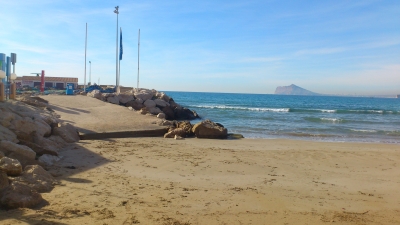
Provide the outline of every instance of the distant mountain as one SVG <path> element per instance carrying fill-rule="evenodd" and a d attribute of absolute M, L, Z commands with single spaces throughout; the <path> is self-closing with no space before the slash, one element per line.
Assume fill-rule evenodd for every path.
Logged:
<path fill-rule="evenodd" d="M 300 87 L 293 84 L 289 86 L 280 86 L 276 88 L 275 93 L 275 94 L 284 95 L 321 95 L 317 93 L 315 93 Z"/>

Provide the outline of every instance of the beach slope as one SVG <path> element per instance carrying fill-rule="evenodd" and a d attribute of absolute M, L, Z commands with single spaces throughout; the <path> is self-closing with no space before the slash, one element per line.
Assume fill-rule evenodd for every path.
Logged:
<path fill-rule="evenodd" d="M 19 209 L 0 212 L 0 221 L 3 224 L 205 224 L 209 225 L 216 224 L 400 224 L 400 168 L 398 164 L 400 160 L 399 145 L 348 143 L 330 143 L 284 140 L 210 140 L 190 139 L 180 140 L 156 138 L 128 138 L 118 139 L 83 141 L 72 145 L 59 153 L 64 158 L 48 170 L 62 182 L 52 192 L 43 194 L 48 204 L 36 209 Z"/>

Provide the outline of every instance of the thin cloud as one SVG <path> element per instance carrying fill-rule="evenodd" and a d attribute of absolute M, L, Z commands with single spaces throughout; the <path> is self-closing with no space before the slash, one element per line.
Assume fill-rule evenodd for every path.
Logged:
<path fill-rule="evenodd" d="M 323 55 L 339 53 L 349 50 L 346 48 L 342 47 L 338 47 L 336 48 L 324 48 L 310 49 L 306 49 L 298 51 L 294 53 L 295 56 L 308 55 Z"/>
<path fill-rule="evenodd" d="M 247 57 L 249 58 L 244 58 L 240 61 L 245 62 L 279 62 L 285 60 L 284 58 L 278 57 Z"/>

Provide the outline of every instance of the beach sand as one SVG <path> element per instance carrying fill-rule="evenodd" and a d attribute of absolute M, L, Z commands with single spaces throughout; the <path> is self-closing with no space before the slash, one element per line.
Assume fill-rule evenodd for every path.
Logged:
<path fill-rule="evenodd" d="M 339 143 L 314 142 L 290 140 L 270 140 L 252 139 L 230 140 L 204 140 L 193 138 L 182 140 L 155 138 L 128 138 L 118 139 L 83 141 L 73 144 L 60 152 L 62 160 L 48 170 L 61 182 L 51 192 L 42 194 L 48 203 L 36 209 L 18 209 L 7 211 L 0 211 L 0 224 L 184 224 L 375 224 L 400 224 L 400 146 L 387 144 Z"/>

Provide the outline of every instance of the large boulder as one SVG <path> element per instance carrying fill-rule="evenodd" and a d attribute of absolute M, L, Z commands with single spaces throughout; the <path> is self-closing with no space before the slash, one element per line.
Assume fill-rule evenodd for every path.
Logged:
<path fill-rule="evenodd" d="M 65 142 L 70 143 L 76 142 L 80 140 L 79 135 L 75 127 L 68 123 L 65 123 L 60 125 L 62 126 L 53 128 L 53 134 L 56 135 L 60 136 Z"/>
<path fill-rule="evenodd" d="M 25 184 L 29 186 L 35 191 L 42 193 L 43 192 L 48 192 L 52 190 L 56 182 L 55 180 L 50 173 L 43 169 L 41 166 L 37 165 L 29 165 L 24 168 L 24 170 L 20 176 L 13 178 L 13 182 L 17 181 Z"/>
<path fill-rule="evenodd" d="M 2 151 L 7 155 L 11 153 L 13 153 L 21 155 L 27 158 L 28 159 L 35 159 L 36 155 L 36 154 L 32 149 L 27 146 L 23 145 L 20 145 L 10 141 L 2 140 L 4 141 L 0 141 L 0 151 Z"/>
<path fill-rule="evenodd" d="M 118 96 L 111 96 L 107 98 L 107 101 L 110 103 L 119 105 L 119 100 Z"/>
<path fill-rule="evenodd" d="M 12 176 L 17 176 L 21 174 L 22 170 L 22 166 L 18 160 L 6 157 L 4 157 L 0 159 L 0 170 L 1 170 L 7 173 L 7 175 Z"/>
<path fill-rule="evenodd" d="M 175 119 L 182 120 L 193 120 L 200 117 L 198 115 L 195 111 L 193 111 L 187 108 L 181 107 L 176 107 L 174 110 Z"/>
<path fill-rule="evenodd" d="M 159 98 L 167 102 L 169 102 L 171 98 L 164 93 L 161 93 L 160 97 Z"/>
<path fill-rule="evenodd" d="M 146 100 L 143 104 L 148 108 L 156 107 L 156 103 L 152 100 L 148 99 L 150 100 Z"/>
<path fill-rule="evenodd" d="M 182 107 L 171 98 L 169 102 L 169 103 L 171 107 L 171 108 L 175 109 L 176 108 L 180 108 Z"/>
<path fill-rule="evenodd" d="M 161 107 L 162 108 L 170 105 L 169 103 L 161 99 L 155 99 L 154 101 L 157 107 Z"/>
<path fill-rule="evenodd" d="M 154 115 L 158 115 L 158 114 L 163 112 L 157 107 L 149 107 L 151 108 L 147 107 L 146 107 L 149 112 L 150 113 Z"/>
<path fill-rule="evenodd" d="M 126 105 L 127 107 L 131 107 L 136 110 L 139 110 L 145 106 L 142 104 L 142 100 L 136 99 L 135 100 L 127 102 Z"/>
<path fill-rule="evenodd" d="M 49 150 L 53 152 L 58 152 L 59 150 L 59 149 L 63 148 L 63 143 L 67 144 L 66 143 L 62 137 L 55 135 L 53 135 L 49 138 L 39 137 L 35 137 L 33 143 L 40 146 L 44 149 Z M 55 140 L 57 139 L 53 137 L 58 137 L 58 140 L 62 140 L 59 142 Z M 26 142 L 21 142 L 24 143 L 28 143 Z"/>
<path fill-rule="evenodd" d="M 28 165 L 35 165 L 39 164 L 41 165 L 43 164 L 39 162 L 35 159 L 32 159 L 27 157 L 23 155 L 17 154 L 14 152 L 11 153 L 6 156 L 8 157 L 17 160 L 21 164 L 22 168 L 23 168 Z"/>
<path fill-rule="evenodd" d="M 118 97 L 120 103 L 122 104 L 126 104 L 126 103 L 134 100 L 134 96 L 132 95 L 123 94 L 119 94 Z"/>
<path fill-rule="evenodd" d="M 51 136 L 47 138 L 44 138 L 48 140 L 48 144 L 49 144 L 53 143 L 51 147 L 42 146 L 44 149 L 51 150 L 58 152 L 58 150 L 68 145 L 66 141 L 60 136 L 56 135 L 52 135 L 53 136 Z M 79 137 L 79 135 L 78 130 L 75 129 L 75 131 L 77 132 L 73 133 L 78 135 L 77 137 Z M 43 153 L 46 154 L 51 154 L 49 153 Z"/>
<path fill-rule="evenodd" d="M 55 151 L 55 146 L 50 146 L 53 148 L 51 149 L 47 148 L 47 146 L 40 145 L 32 142 L 20 141 L 20 144 L 25 145 L 32 149 L 38 155 L 42 155 L 46 154 L 51 155 L 58 156 L 58 154 L 56 150 Z M 57 136 L 51 136 L 54 140 L 54 137 L 56 137 L 60 138 L 60 141 L 58 142 L 64 142 L 64 141 L 61 137 Z"/>
<path fill-rule="evenodd" d="M 99 91 L 101 90 L 94 90 L 88 93 L 87 94 L 88 97 L 97 98 L 95 99 L 103 100 L 103 97 L 101 92 Z"/>
<path fill-rule="evenodd" d="M 149 92 L 144 92 L 146 93 L 141 92 L 139 93 L 134 93 L 134 94 L 137 99 L 141 99 L 141 100 L 145 101 L 153 98 L 153 93 Z"/>
<path fill-rule="evenodd" d="M 193 135 L 192 127 L 193 127 L 191 123 L 188 121 L 180 121 L 182 122 L 177 122 L 176 125 L 177 128 L 181 128 L 185 130 L 186 136 L 188 136 L 188 137 Z M 183 135 L 182 137 L 184 137 Z"/>
<path fill-rule="evenodd" d="M 166 119 L 169 120 L 174 120 L 175 118 L 174 110 L 169 106 L 167 106 L 162 109 L 162 110 L 165 115 L 166 115 Z"/>
<path fill-rule="evenodd" d="M 1 111 L 0 109 L 1 118 L 0 116 L 0 126 L 9 127 L 11 126 L 11 121 L 15 119 L 15 114 L 10 112 L 5 111 Z"/>
<path fill-rule="evenodd" d="M 9 180 L 6 172 L 1 170 L 0 171 L 0 192 L 1 194 L 1 190 L 2 190 L 7 187 L 9 186 Z"/>
<path fill-rule="evenodd" d="M 178 128 L 171 130 L 163 136 L 165 137 L 163 138 L 174 138 L 175 136 L 176 135 L 182 137 L 186 137 L 186 131 L 182 128 Z"/>
<path fill-rule="evenodd" d="M 38 159 L 39 162 L 42 163 L 47 166 L 51 166 L 52 165 L 61 159 L 60 157 L 52 155 L 45 154 L 41 156 Z"/>
<path fill-rule="evenodd" d="M 6 140 L 11 141 L 15 143 L 17 143 L 18 142 L 17 135 L 7 128 L 1 125 L 0 126 L 0 140 Z"/>
<path fill-rule="evenodd" d="M 32 132 L 31 134 L 23 132 L 24 131 L 14 131 L 14 132 L 16 135 L 18 140 L 20 141 L 24 141 L 33 142 L 36 137 L 37 137 L 36 132 L 37 131 Z"/>
<path fill-rule="evenodd" d="M 27 117 L 22 117 L 24 118 L 14 120 L 13 123 L 13 128 L 18 137 L 20 133 L 22 137 L 23 136 L 31 136 L 35 133 L 41 137 L 46 136 L 46 137 L 51 135 L 51 126 L 41 119 L 34 119 Z"/>
<path fill-rule="evenodd" d="M 193 133 L 195 134 L 197 138 L 201 138 L 218 139 L 226 139 L 227 137 L 227 129 L 209 120 L 206 120 L 201 122 L 194 125 L 192 129 Z"/>
<path fill-rule="evenodd" d="M 106 100 L 108 97 L 112 97 L 116 95 L 113 93 L 102 93 L 102 99 Z"/>
<path fill-rule="evenodd" d="M 159 113 L 157 116 L 157 118 L 161 119 L 165 119 L 165 117 L 166 117 L 164 113 Z"/>
<path fill-rule="evenodd" d="M 14 181 L 10 185 L 3 189 L 0 196 L 0 203 L 3 207 L 7 209 L 24 208 L 31 208 L 37 205 L 43 201 L 41 194 L 34 190 L 29 186 L 25 184 L 20 182 Z"/>
<path fill-rule="evenodd" d="M 29 116 L 37 120 L 41 120 L 48 124 L 50 127 L 54 127 L 55 126 L 59 123 L 59 119 L 55 116 L 51 114 L 43 113 L 39 113 Z"/>
<path fill-rule="evenodd" d="M 139 112 L 140 114 L 145 115 L 149 113 L 149 111 L 147 107 L 143 107 Z"/>

